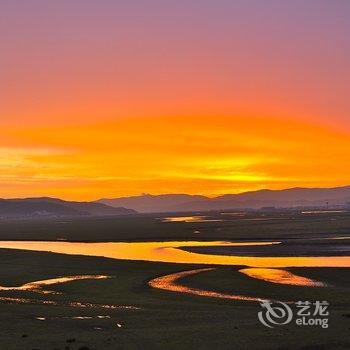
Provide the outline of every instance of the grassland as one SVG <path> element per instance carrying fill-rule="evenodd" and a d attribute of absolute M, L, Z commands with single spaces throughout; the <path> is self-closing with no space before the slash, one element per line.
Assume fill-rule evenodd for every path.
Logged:
<path fill-rule="evenodd" d="M 129 261 L 81 256 L 72 256 L 40 252 L 0 249 L 0 286 L 14 286 L 28 282 L 62 276 L 96 274 L 113 276 L 109 279 L 77 281 L 49 287 L 63 294 L 45 295 L 24 291 L 0 291 L 0 297 L 6 297 L 56 301 L 58 305 L 20 304 L 0 301 L 0 349 L 8 350 L 95 349 L 284 349 L 350 349 L 350 270 L 343 268 L 294 268 L 291 272 L 328 283 L 330 288 L 315 288 L 280 285 L 252 279 L 239 273 L 239 267 L 218 267 L 212 271 L 185 278 L 180 283 L 196 288 L 285 300 L 326 300 L 331 303 L 329 329 L 291 324 L 269 329 L 258 323 L 257 314 L 261 309 L 257 303 L 213 299 L 153 289 L 146 283 L 152 278 L 183 270 L 195 269 L 202 266 Z M 299 214 L 281 213 L 279 218 L 268 220 L 233 220 L 229 222 L 186 223 L 162 223 L 159 217 L 146 216 L 123 218 L 62 219 L 28 220 L 0 223 L 0 239 L 53 240 L 59 238 L 75 241 L 90 241 L 202 239 L 284 239 L 322 237 L 349 234 L 350 218 L 349 214 L 336 214 L 325 217 L 316 216 L 306 217 Z M 103 305 L 109 304 L 134 306 L 139 309 L 112 309 L 96 307 L 81 308 L 68 306 L 73 301 Z M 346 240 L 340 240 L 335 243 L 347 248 Z M 327 244 L 327 240 L 315 240 L 316 244 Z M 81 320 L 72 317 L 93 317 Z M 194 234 L 193 230 L 200 230 L 200 234 Z M 111 318 L 96 318 L 104 315 Z"/>
<path fill-rule="evenodd" d="M 197 223 L 193 222 L 162 222 L 163 218 L 172 214 L 146 215 L 112 217 L 48 218 L 13 220 L 0 220 L 0 240 L 53 240 L 65 238 L 69 241 L 143 241 L 166 240 L 189 240 L 248 239 L 252 240 L 261 239 L 265 240 L 278 239 L 319 237 L 331 235 L 345 235 L 350 233 L 350 211 L 344 213 L 305 215 L 297 211 L 278 211 L 260 213 L 249 212 L 243 217 L 231 215 L 225 215 L 215 212 L 210 213 L 208 217 L 212 219 L 225 220 L 219 221 Z M 176 212 L 175 216 L 182 215 Z M 199 234 L 193 233 L 199 230 Z M 193 213 L 199 215 L 202 213 Z M 183 215 L 191 215 L 187 213 Z"/>

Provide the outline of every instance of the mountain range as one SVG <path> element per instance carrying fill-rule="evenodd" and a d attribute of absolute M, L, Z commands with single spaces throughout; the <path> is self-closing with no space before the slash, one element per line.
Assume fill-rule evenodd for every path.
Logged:
<path fill-rule="evenodd" d="M 227 194 L 212 198 L 204 196 L 183 194 L 170 194 L 154 195 L 146 194 L 138 196 L 127 197 L 108 199 L 102 199 L 97 202 L 116 207 L 124 207 L 136 210 L 141 213 L 162 212 L 176 212 L 195 211 L 216 210 L 239 209 L 244 209 L 248 208 L 257 209 L 264 207 L 291 208 L 292 207 L 306 207 L 345 206 L 350 204 L 350 186 L 327 188 L 293 188 L 281 190 L 270 190 L 266 189 L 235 194 Z"/>
<path fill-rule="evenodd" d="M 40 198 L 12 199 L 0 199 L 0 218 L 36 217 L 41 216 L 97 216 L 120 215 L 136 214 L 134 210 L 121 207 L 112 207 L 102 203 L 94 202 L 81 202 L 65 201 L 60 199 L 45 197 Z"/>
<path fill-rule="evenodd" d="M 258 209 L 265 207 L 285 208 L 302 207 L 350 207 L 350 186 L 330 188 L 295 188 L 280 190 L 270 190 L 266 189 L 235 194 L 227 194 L 212 198 L 199 195 L 177 194 L 167 194 L 157 195 L 145 194 L 138 196 L 125 197 L 108 199 L 101 199 L 97 201 L 86 202 L 69 201 L 48 197 L 17 199 L 0 199 L 0 218 L 39 217 L 84 216 L 104 216 L 127 215 L 139 213 L 186 212 L 215 210 Z"/>

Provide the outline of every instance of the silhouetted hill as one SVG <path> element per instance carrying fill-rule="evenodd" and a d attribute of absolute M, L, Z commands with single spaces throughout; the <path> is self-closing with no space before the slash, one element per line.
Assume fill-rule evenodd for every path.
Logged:
<path fill-rule="evenodd" d="M 178 194 L 174 194 L 154 195 L 147 194 L 139 196 L 125 197 L 113 199 L 102 199 L 97 202 L 102 203 L 115 207 L 116 206 L 122 206 L 127 208 L 131 208 L 139 212 L 161 212 L 168 211 L 169 208 L 181 206 L 182 203 L 189 203 L 187 202 L 206 200 L 207 197 L 196 195 Z"/>
<path fill-rule="evenodd" d="M 43 197 L 43 198 L 11 199 L 0 199 L 0 217 L 4 218 L 19 217 L 54 216 L 68 216 L 91 215 L 97 216 L 112 215 L 124 215 L 137 213 L 133 210 L 120 207 L 111 207 L 102 203 L 90 202 L 80 202 L 66 201 L 54 198 Z"/>
<path fill-rule="evenodd" d="M 312 207 L 325 206 L 327 201 L 330 206 L 339 206 L 346 205 L 350 200 L 350 185 L 345 187 L 327 188 L 294 188 L 282 190 L 267 190 L 267 189 L 236 194 L 227 194 L 213 198 L 209 198 L 204 196 L 193 196 L 184 194 L 152 195 L 145 195 L 112 199 L 102 199 L 97 202 L 107 204 L 111 206 L 122 206 L 136 210 L 140 212 L 161 212 L 215 210 L 238 209 L 249 208 L 258 209 L 264 207 L 277 207 L 281 208 L 292 207 Z"/>

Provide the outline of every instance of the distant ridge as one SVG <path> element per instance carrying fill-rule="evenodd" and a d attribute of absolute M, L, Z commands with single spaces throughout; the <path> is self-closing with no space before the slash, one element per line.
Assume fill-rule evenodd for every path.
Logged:
<path fill-rule="evenodd" d="M 0 199 L 0 218 L 38 217 L 43 216 L 94 216 L 121 215 L 135 214 L 137 212 L 132 209 L 128 209 L 121 207 L 112 207 L 102 203 L 92 202 L 82 202 L 66 201 L 59 199 L 47 197 L 40 198 L 12 199 Z"/>
<path fill-rule="evenodd" d="M 299 187 L 280 190 L 272 190 L 266 189 L 235 194 L 227 194 L 212 198 L 197 195 L 177 194 L 152 195 L 148 194 L 137 196 L 106 199 L 102 199 L 96 202 L 106 204 L 110 206 L 121 206 L 132 209 L 145 213 L 158 212 L 171 212 L 212 210 L 235 209 L 242 209 L 247 208 L 258 209 L 264 207 L 276 207 L 280 208 L 295 207 L 317 207 L 329 205 L 330 206 L 345 206 L 350 204 L 350 186 L 342 186 L 344 187 L 324 188 L 303 188 Z"/>
<path fill-rule="evenodd" d="M 122 206 L 127 208 L 131 208 L 140 212 L 165 212 L 170 210 L 175 207 L 175 208 L 180 207 L 183 203 L 194 202 L 199 202 L 204 201 L 208 199 L 207 197 L 198 195 L 178 194 L 168 194 L 156 195 L 144 194 L 140 196 L 123 197 L 114 199 L 102 199 L 96 202 L 106 204 L 110 206 Z"/>

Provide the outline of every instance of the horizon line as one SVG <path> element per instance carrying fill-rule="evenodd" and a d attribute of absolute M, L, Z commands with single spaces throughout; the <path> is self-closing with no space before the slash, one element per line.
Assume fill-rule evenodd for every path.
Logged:
<path fill-rule="evenodd" d="M 143 193 L 117 197 L 119 196 L 107 197 L 99 197 L 98 199 L 88 200 L 84 200 L 68 199 L 55 196 L 45 195 L 38 195 L 22 197 L 0 197 L 0 200 L 12 200 L 39 199 L 43 199 L 47 198 L 50 199 L 56 199 L 64 201 L 83 202 L 96 202 L 102 200 L 109 200 L 126 198 L 148 196 L 156 197 L 159 196 L 176 195 L 199 196 L 207 198 L 213 199 L 228 195 L 238 195 L 257 192 L 266 191 L 276 192 L 281 191 L 300 189 L 309 190 L 326 190 L 339 189 L 343 188 L 350 187 L 350 184 L 346 185 L 327 187 L 301 187 L 303 186 L 289 187 L 280 189 L 276 189 L 264 188 L 256 190 L 245 191 L 233 193 L 225 193 L 218 195 L 212 195 L 212 196 L 201 194 L 196 194 L 179 192 L 173 193 L 158 193 L 160 194 Z"/>

